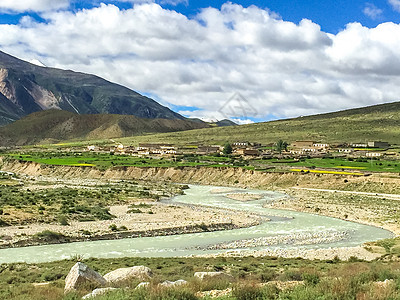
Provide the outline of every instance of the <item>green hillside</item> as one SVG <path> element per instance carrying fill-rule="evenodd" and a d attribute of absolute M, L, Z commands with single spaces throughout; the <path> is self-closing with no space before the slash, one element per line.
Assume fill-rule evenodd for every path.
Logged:
<path fill-rule="evenodd" d="M 290 142 L 298 140 L 312 140 L 326 142 L 353 142 L 369 140 L 378 140 L 387 141 L 393 144 L 400 144 L 400 102 L 390 103 L 324 114 L 297 118 L 238 126 L 201 129 L 188 132 L 170 133 L 160 134 L 149 136 L 136 137 L 133 139 L 126 138 L 125 140 L 134 142 L 159 141 L 183 144 L 201 143 L 210 144 L 222 144 L 227 141 L 240 141 L 259 142 L 264 144 L 273 143 L 280 139 Z"/>
<path fill-rule="evenodd" d="M 66 111 L 54 110 L 47 110 L 34 113 L 22 119 L 3 127 L 0 127 L 0 146 L 24 145 L 28 144 L 45 143 L 54 143 L 65 140 L 85 140 L 114 138 L 161 132 L 166 132 L 187 130 L 208 127 L 207 123 L 200 123 L 187 120 L 169 119 L 146 119 L 128 115 L 100 114 L 96 114 L 80 115 Z"/>

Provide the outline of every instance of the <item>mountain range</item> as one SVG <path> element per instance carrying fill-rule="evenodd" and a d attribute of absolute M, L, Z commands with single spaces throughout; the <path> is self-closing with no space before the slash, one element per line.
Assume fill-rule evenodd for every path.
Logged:
<path fill-rule="evenodd" d="M 81 114 L 109 114 L 132 115 L 140 118 L 157 119 L 155 118 L 184 120 L 186 118 L 161 105 L 155 101 L 123 86 L 108 81 L 97 76 L 66 70 L 38 66 L 19 59 L 0 51 L 0 125 L 8 124 L 34 112 L 51 109 L 59 109 Z"/>

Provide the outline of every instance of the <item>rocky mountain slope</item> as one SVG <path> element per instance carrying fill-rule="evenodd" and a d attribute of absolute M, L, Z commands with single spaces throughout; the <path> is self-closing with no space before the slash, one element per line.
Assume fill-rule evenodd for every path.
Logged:
<path fill-rule="evenodd" d="M 123 86 L 109 82 L 99 77 L 82 73 L 38 66 L 21 60 L 0 51 L 0 126 L 17 120 L 24 116 L 34 112 L 50 109 L 60 109 L 81 114 L 112 114 L 133 115 L 141 118 L 183 119 L 184 117 L 159 104 L 155 101 Z"/>

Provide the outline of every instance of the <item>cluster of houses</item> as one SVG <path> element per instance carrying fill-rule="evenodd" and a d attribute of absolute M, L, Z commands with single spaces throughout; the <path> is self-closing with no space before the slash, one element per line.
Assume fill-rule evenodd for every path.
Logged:
<path fill-rule="evenodd" d="M 311 141 L 296 141 L 291 144 L 283 151 L 276 151 L 274 144 L 263 145 L 259 143 L 241 142 L 235 142 L 231 144 L 232 148 L 232 155 L 247 157 L 262 157 L 271 158 L 279 156 L 296 158 L 305 156 L 318 157 L 323 157 L 329 154 L 337 156 L 356 157 L 380 157 L 384 155 L 396 155 L 396 153 L 381 150 L 387 150 L 390 146 L 388 142 L 374 141 L 370 141 L 362 143 L 323 143 Z M 173 144 L 163 143 L 140 143 L 138 147 L 130 146 L 126 146 L 122 144 L 118 144 L 114 147 L 108 148 L 100 148 L 96 146 L 88 146 L 87 151 L 106 152 L 111 152 L 115 154 L 138 156 L 170 156 L 190 154 L 195 155 L 208 155 L 223 154 L 224 147 L 219 145 L 195 145 L 177 146 Z"/>
<path fill-rule="evenodd" d="M 334 143 L 330 144 L 326 143 L 320 143 L 312 141 L 295 141 L 291 146 L 289 152 L 293 155 L 304 155 L 318 157 L 323 157 L 329 154 L 334 154 L 339 157 L 355 157 L 353 158 L 362 157 L 379 157 L 383 156 L 398 155 L 394 152 L 388 152 L 390 145 L 388 142 L 376 141 L 361 142 L 349 143 Z"/>

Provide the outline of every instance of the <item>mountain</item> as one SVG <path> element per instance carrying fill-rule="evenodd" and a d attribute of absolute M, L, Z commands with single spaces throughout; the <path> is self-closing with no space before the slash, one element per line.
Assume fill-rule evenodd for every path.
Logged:
<path fill-rule="evenodd" d="M 158 141 L 171 142 L 178 141 L 183 144 L 189 143 L 212 144 L 239 141 L 259 142 L 265 144 L 273 143 L 281 139 L 290 143 L 299 140 L 310 140 L 326 142 L 337 142 L 386 141 L 392 144 L 400 144 L 400 102 L 389 103 L 353 109 L 336 112 L 296 118 L 237 126 L 213 128 L 194 130 L 188 132 L 159 134 L 151 136 L 135 137 L 136 142 L 154 142 Z"/>
<path fill-rule="evenodd" d="M 215 122 L 214 124 L 218 127 L 237 126 L 239 125 L 234 122 L 228 119 L 223 119 L 223 120 Z"/>
<path fill-rule="evenodd" d="M 55 143 L 60 141 L 77 139 L 81 140 L 114 138 L 130 136 L 142 134 L 188 130 L 202 128 L 209 126 L 208 124 L 176 119 L 146 119 L 128 115 L 102 114 L 87 114 L 81 115 L 67 111 L 51 109 L 44 111 L 36 112 L 6 126 L 0 127 L 0 146 L 6 146 L 21 145 L 41 143 Z"/>
<path fill-rule="evenodd" d="M 31 113 L 49 109 L 60 109 L 81 114 L 113 114 L 132 115 L 142 118 L 156 119 L 155 118 L 184 120 L 184 117 L 159 104 L 155 101 L 123 86 L 115 84 L 96 76 L 72 71 L 43 67 L 23 61 L 0 51 L 0 126 L 19 119 Z"/>

